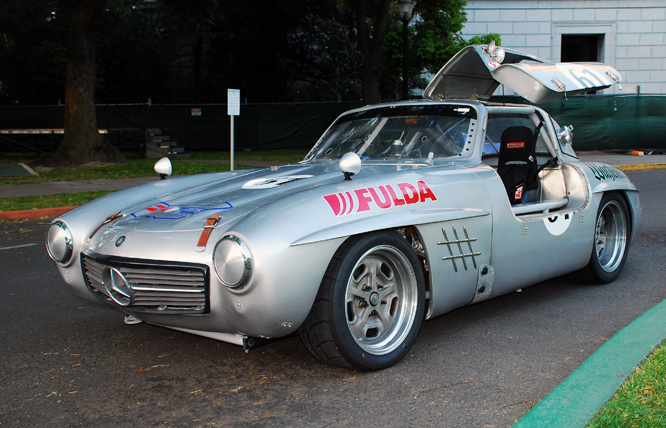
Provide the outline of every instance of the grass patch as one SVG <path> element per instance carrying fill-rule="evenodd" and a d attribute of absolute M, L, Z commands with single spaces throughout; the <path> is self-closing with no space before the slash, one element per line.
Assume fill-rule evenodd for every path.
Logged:
<path fill-rule="evenodd" d="M 0 211 L 5 211 L 25 210 L 47 208 L 66 206 L 76 206 L 81 205 L 97 198 L 113 192 L 109 190 L 104 191 L 84 192 L 62 194 L 15 197 L 0 198 Z"/>
<path fill-rule="evenodd" d="M 587 428 L 634 427 L 666 427 L 666 342 L 663 342 L 636 370 L 626 381 L 613 397 L 595 417 L 589 424 Z"/>
<path fill-rule="evenodd" d="M 156 160 L 152 159 L 134 160 L 124 164 L 116 164 L 104 166 L 86 166 L 59 168 L 38 171 L 40 176 L 5 177 L 0 179 L 0 184 L 22 184 L 61 181 L 74 181 L 104 179 L 115 179 L 157 176 L 153 168 Z M 221 163 L 206 163 L 188 162 L 180 160 L 172 160 L 173 176 L 184 175 L 189 175 L 214 172 L 229 171 L 229 165 Z M 236 169 L 252 168 L 238 165 Z"/>
<path fill-rule="evenodd" d="M 154 165 L 157 159 L 141 159 L 137 153 L 124 153 L 128 159 L 129 163 L 104 166 L 80 166 L 37 171 L 39 176 L 8 177 L 0 178 L 0 184 L 21 184 L 60 181 L 73 181 L 103 179 L 113 179 L 155 176 Z M 195 162 L 199 160 L 229 160 L 229 152 L 194 152 L 192 158 L 182 159 L 172 159 L 173 175 L 189 175 L 214 172 L 229 171 L 229 163 L 219 163 Z M 297 162 L 303 159 L 308 150 L 296 149 L 286 149 L 284 150 L 263 150 L 247 152 L 241 151 L 236 153 L 235 162 L 250 161 Z M 48 159 L 45 157 L 17 155 L 3 155 L 0 159 L 2 163 L 21 163 Z M 246 169 L 251 167 L 240 165 L 235 165 L 235 169 Z"/>

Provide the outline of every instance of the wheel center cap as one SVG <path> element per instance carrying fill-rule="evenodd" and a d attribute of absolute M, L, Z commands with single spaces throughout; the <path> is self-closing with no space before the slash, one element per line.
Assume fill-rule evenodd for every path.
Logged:
<path fill-rule="evenodd" d="M 379 297 L 378 293 L 374 292 L 370 295 L 369 301 L 372 306 L 377 306 L 379 303 Z"/>

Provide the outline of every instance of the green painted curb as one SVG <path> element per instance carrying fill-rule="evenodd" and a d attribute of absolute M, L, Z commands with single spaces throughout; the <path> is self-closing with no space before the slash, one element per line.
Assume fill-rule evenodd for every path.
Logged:
<path fill-rule="evenodd" d="M 626 379 L 654 348 L 666 338 L 666 299 L 646 312 L 616 334 L 603 345 L 521 419 L 512 428 L 532 428 L 555 427 L 562 428 L 585 427 L 607 401 L 611 398 Z"/>

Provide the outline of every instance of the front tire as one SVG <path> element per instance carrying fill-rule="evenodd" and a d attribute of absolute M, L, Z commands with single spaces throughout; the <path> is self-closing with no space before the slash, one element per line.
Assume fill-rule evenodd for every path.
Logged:
<path fill-rule="evenodd" d="M 329 265 L 311 312 L 299 330 L 299 334 L 304 345 L 318 359 L 340 367 L 368 370 L 379 370 L 390 366 L 402 359 L 414 343 L 424 317 L 425 295 L 424 278 L 419 259 L 404 238 L 395 232 L 379 232 L 348 239 L 338 250 Z"/>
<path fill-rule="evenodd" d="M 593 247 L 590 261 L 584 270 L 587 277 L 590 281 L 599 284 L 609 283 L 615 280 L 621 273 L 628 255 L 628 246 L 631 230 L 628 206 L 623 197 L 616 193 L 607 193 L 602 198 L 596 218 Z"/>

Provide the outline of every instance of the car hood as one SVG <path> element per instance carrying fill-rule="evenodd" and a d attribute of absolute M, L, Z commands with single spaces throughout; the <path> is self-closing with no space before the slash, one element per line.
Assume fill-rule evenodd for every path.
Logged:
<path fill-rule="evenodd" d="M 464 48 L 443 66 L 424 91 L 424 98 L 437 99 L 488 99 L 501 83 L 529 101 L 536 103 L 551 101 L 563 97 L 607 88 L 622 81 L 619 72 L 609 65 L 598 63 L 554 63 L 517 50 L 496 47 L 492 45 L 474 45 Z M 504 51 L 504 59 L 496 53 Z"/>
<path fill-rule="evenodd" d="M 139 204 L 122 211 L 123 217 L 113 222 L 112 229 L 126 229 L 140 231 L 172 231 L 201 230 L 207 218 L 216 214 L 222 217 L 221 224 L 229 222 L 229 226 L 256 209 L 281 198 L 310 189 L 343 180 L 344 176 L 337 167 L 337 162 L 315 165 L 292 165 L 271 169 L 252 170 L 240 175 L 210 174 L 211 180 L 202 184 L 202 176 L 174 178 L 168 180 L 191 180 L 192 187 L 183 186 L 182 181 L 178 183 L 181 190 Z"/>

